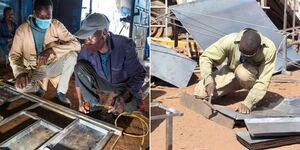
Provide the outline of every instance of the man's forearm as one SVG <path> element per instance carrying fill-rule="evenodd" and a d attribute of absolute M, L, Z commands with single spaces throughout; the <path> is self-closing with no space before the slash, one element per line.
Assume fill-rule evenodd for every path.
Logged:
<path fill-rule="evenodd" d="M 76 87 L 76 91 L 78 99 L 79 105 L 80 106 L 81 106 L 83 102 L 82 97 L 82 95 L 80 87 Z"/>

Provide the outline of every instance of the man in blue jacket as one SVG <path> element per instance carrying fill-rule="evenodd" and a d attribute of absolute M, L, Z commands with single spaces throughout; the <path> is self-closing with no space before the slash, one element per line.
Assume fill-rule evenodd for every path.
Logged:
<path fill-rule="evenodd" d="M 92 108 L 100 104 L 108 109 L 108 111 L 113 113 L 130 112 L 137 110 L 141 104 L 141 88 L 144 82 L 145 75 L 146 73 L 143 67 L 139 62 L 135 48 L 135 44 L 133 40 L 121 35 L 116 35 L 108 31 L 109 25 L 109 19 L 103 14 L 95 13 L 90 15 L 84 20 L 82 22 L 80 30 L 74 34 L 80 39 L 84 39 L 85 43 L 78 57 L 78 61 L 75 67 L 76 87 L 77 94 L 79 101 L 79 111 L 86 113 L 88 112 L 84 106 L 84 102 L 88 102 Z M 114 95 L 111 101 L 107 100 L 110 96 L 104 96 L 107 94 Z"/>

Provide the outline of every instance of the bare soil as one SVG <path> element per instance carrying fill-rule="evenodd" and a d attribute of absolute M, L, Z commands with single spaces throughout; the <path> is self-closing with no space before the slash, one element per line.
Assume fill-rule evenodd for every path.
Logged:
<path fill-rule="evenodd" d="M 173 126 L 173 149 L 176 150 L 227 150 L 243 150 L 247 149 L 237 141 L 235 135 L 237 132 L 246 131 L 246 127 L 242 127 L 231 129 L 227 128 L 207 119 L 200 115 L 188 109 L 180 104 L 180 94 L 184 92 L 191 94 L 193 94 L 194 88 L 196 84 L 201 78 L 198 72 L 192 76 L 192 77 L 188 87 L 184 88 L 177 88 L 160 80 L 156 80 L 155 85 L 151 92 L 152 102 L 158 102 L 170 107 L 177 109 L 179 111 L 184 113 L 184 116 L 178 117 L 174 117 Z M 285 97 L 300 96 L 299 87 L 300 89 L 300 83 L 271 83 L 267 93 L 262 103 L 268 103 L 279 99 Z M 166 128 L 165 121 L 156 121 L 151 124 L 152 131 L 151 136 L 151 150 L 158 150 L 165 149 L 165 132 Z M 216 103 L 233 108 L 237 106 L 244 100 L 247 95 L 247 91 L 243 90 L 239 90 L 224 97 L 216 99 L 214 103 Z M 279 75 L 273 76 L 273 79 L 291 79 L 300 80 L 300 70 L 293 71 L 293 76 Z M 300 150 L 300 144 L 295 144 L 276 148 L 272 150 Z"/>

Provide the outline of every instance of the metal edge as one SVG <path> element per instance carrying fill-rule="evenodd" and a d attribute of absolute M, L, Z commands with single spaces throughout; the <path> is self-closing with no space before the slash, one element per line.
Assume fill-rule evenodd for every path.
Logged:
<path fill-rule="evenodd" d="M 10 140 L 16 139 L 16 140 L 22 137 L 31 131 L 30 130 L 30 129 L 34 129 L 38 127 L 39 124 L 40 126 L 40 120 L 38 120 L 29 126 L 23 129 L 7 139 L 0 144 L 0 146 L 2 146 L 6 147 L 12 143 L 12 141 Z"/>
<path fill-rule="evenodd" d="M 21 111 L 17 113 L 16 112 L 13 116 L 12 114 L 11 116 L 6 118 L 0 122 L 0 126 L 1 126 L 16 118 L 22 115 L 24 115 L 24 113 L 25 112 Z"/>
<path fill-rule="evenodd" d="M 31 98 L 37 102 L 39 102 L 45 105 L 46 106 L 50 106 L 48 107 L 56 109 L 64 114 L 68 114 L 72 116 L 73 115 L 77 115 L 78 117 L 79 118 L 87 121 L 92 122 L 100 126 L 109 130 L 111 130 L 115 132 L 113 133 L 120 136 L 122 135 L 122 131 L 121 130 L 116 128 L 112 125 L 103 121 L 96 119 L 93 118 L 89 116 L 82 114 L 81 113 L 66 107 L 60 105 L 37 96 L 26 93 L 21 93 L 27 97 Z M 16 91 L 12 86 L 2 82 L 0 82 L 0 85 L 3 85 L 15 91 Z M 75 118 L 77 117 L 75 116 L 74 116 Z M 18 93 L 20 93 L 19 91 Z"/>
<path fill-rule="evenodd" d="M 99 150 L 104 148 L 104 147 L 111 138 L 113 134 L 113 133 L 109 131 L 103 138 L 100 142 L 98 142 L 94 149 L 95 150 Z"/>
<path fill-rule="evenodd" d="M 100 132 L 101 132 L 106 135 L 109 131 L 110 130 L 106 130 L 94 124 L 81 119 L 79 121 L 80 125 L 81 124 L 91 128 Z"/>
<path fill-rule="evenodd" d="M 61 131 L 64 129 L 60 127 L 59 127 L 56 125 L 50 122 L 39 117 L 34 115 L 32 112 L 24 111 L 24 114 L 36 120 L 40 120 L 43 122 L 40 124 L 45 124 L 43 123 L 47 124 L 56 129 L 55 132 Z M 45 125 L 44 125 L 44 126 L 48 127 Z"/>
<path fill-rule="evenodd" d="M 39 150 L 45 150 L 43 149 L 47 147 L 49 148 L 50 146 L 50 149 L 53 147 L 69 133 L 78 125 L 79 121 L 78 119 L 76 120 L 75 120 L 71 123 L 63 130 L 53 136 L 52 138 L 48 139 L 48 141 L 43 144 L 38 148 L 36 149 Z"/>

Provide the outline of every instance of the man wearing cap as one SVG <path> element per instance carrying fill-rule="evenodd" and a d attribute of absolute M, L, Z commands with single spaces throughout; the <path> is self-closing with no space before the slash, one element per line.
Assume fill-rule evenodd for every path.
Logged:
<path fill-rule="evenodd" d="M 107 108 L 109 112 L 116 113 L 120 113 L 124 111 L 129 112 L 137 110 L 141 104 L 141 88 L 143 84 L 146 72 L 143 67 L 139 62 L 135 48 L 135 44 L 133 40 L 123 36 L 114 34 L 108 31 L 109 25 L 109 19 L 103 14 L 95 13 L 90 15 L 84 20 L 82 22 L 80 30 L 74 34 L 75 36 L 86 41 L 78 57 L 78 61 L 75 67 L 76 89 L 79 101 L 79 111 L 86 113 L 88 112 L 83 106 L 83 102 L 88 102 L 92 108 L 98 104 L 101 104 L 105 106 L 112 106 Z M 104 97 L 105 93 L 110 93 L 115 95 L 111 101 L 107 101 Z"/>
<path fill-rule="evenodd" d="M 243 88 L 250 91 L 244 101 L 235 110 L 247 115 L 261 99 L 262 100 L 265 95 L 272 76 L 276 58 L 276 47 L 272 41 L 255 30 L 253 29 L 247 28 L 237 33 L 233 33 L 223 37 L 206 49 L 200 58 L 200 68 L 203 79 L 196 85 L 194 94 L 196 98 L 202 99 L 206 99 L 210 96 L 215 98 L 229 94 L 229 93 Z M 212 68 L 222 64 L 226 58 L 228 63 L 219 70 L 212 72 Z"/>
<path fill-rule="evenodd" d="M 42 97 L 44 95 L 47 88 L 48 78 L 51 82 L 57 88 L 56 92 L 56 96 L 61 102 L 70 104 L 70 100 L 65 95 L 68 89 L 70 77 L 73 73 L 77 58 L 77 53 L 75 52 L 81 49 L 80 43 L 76 39 L 64 26 L 64 25 L 57 20 L 52 18 L 53 5 L 51 0 L 36 0 L 34 4 L 34 15 L 27 18 L 29 19 L 17 29 L 13 42 L 9 56 L 10 63 L 15 77 L 16 77 L 16 89 L 22 92 L 35 92 L 35 94 Z"/>

